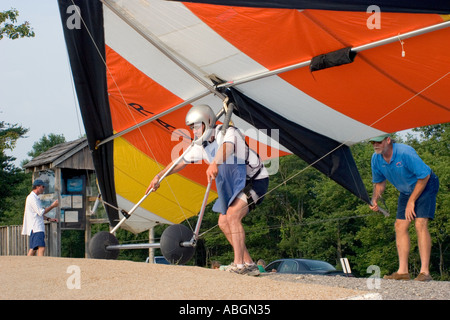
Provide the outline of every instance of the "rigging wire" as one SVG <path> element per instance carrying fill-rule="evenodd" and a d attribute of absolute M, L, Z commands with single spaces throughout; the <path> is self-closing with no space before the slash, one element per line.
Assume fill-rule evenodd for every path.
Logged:
<path fill-rule="evenodd" d="M 77 118 L 77 122 L 79 131 L 79 137 L 83 136 L 82 135 L 81 122 L 80 116 L 79 109 L 77 106 L 77 101 L 74 82 L 72 75 L 71 77 L 69 71 L 69 76 L 72 90 L 72 94 L 74 102 L 73 107 L 74 107 Z M 68 68 L 68 70 L 71 70 L 70 64 L 69 57 L 67 50 L 66 51 L 66 56 L 67 60 L 66 60 Z"/>
<path fill-rule="evenodd" d="M 316 219 L 313 221 L 303 221 L 296 223 L 291 223 L 276 225 L 271 225 L 267 227 L 244 226 L 244 232 L 253 232 L 262 231 L 267 229 L 272 230 L 290 227 L 312 225 L 330 222 L 341 221 L 353 219 L 366 218 L 379 215 L 381 214 L 377 212 L 372 212 L 368 214 L 354 215 L 341 217 L 322 219 Z M 201 238 L 215 229 L 219 225 L 217 224 L 199 234 L 199 238 Z M 218 234 L 223 233 L 220 231 L 214 231 Z"/>
<path fill-rule="evenodd" d="M 344 146 L 348 142 L 352 141 L 352 140 L 357 135 L 354 135 L 348 140 L 342 143 L 327 153 L 310 164 L 309 164 L 304 168 L 298 172 L 287 178 L 279 184 L 273 188 L 269 190 L 255 201 L 255 202 L 261 198 L 277 189 L 300 174 L 314 165 L 340 148 Z M 414 95 L 403 102 L 369 125 L 369 127 L 373 127 L 377 123 L 403 106 L 436 84 L 440 81 L 447 77 L 450 73 L 448 72 L 424 88 L 420 91 L 414 94 Z M 251 206 L 247 203 L 247 207 Z"/>
<path fill-rule="evenodd" d="M 296 223 L 291 223 L 275 225 L 271 225 L 267 227 L 244 226 L 244 232 L 255 232 L 267 230 L 274 230 L 284 228 L 289 228 L 299 226 L 304 226 L 313 225 L 330 222 L 335 222 L 349 220 L 353 219 L 366 218 L 379 215 L 380 214 L 376 212 L 372 212 L 368 214 L 355 215 L 342 217 L 322 219 L 316 219 L 313 221 L 303 221 Z M 205 235 L 211 232 L 218 227 L 218 223 L 203 232 L 199 234 L 199 238 L 201 238 Z M 123 243 L 139 243 L 148 239 L 141 239 L 139 240 L 129 240 Z M 222 231 L 214 231 L 213 234 L 222 234 Z M 154 238 L 154 240 L 158 240 L 161 238 Z"/>
<path fill-rule="evenodd" d="M 111 78 L 121 97 L 125 106 L 136 124 L 138 123 L 134 116 L 125 99 L 115 79 L 107 65 L 105 60 L 102 55 L 89 30 L 85 22 L 73 0 L 71 0 L 76 9 L 79 16 L 90 37 L 92 42 L 97 50 L 99 56 L 103 62 L 109 75 Z M 342 143 L 338 146 L 316 160 L 301 170 L 295 173 L 270 190 L 267 191 L 263 196 L 264 196 L 274 191 L 287 182 L 291 180 L 326 157 L 351 141 L 351 139 Z M 446 77 L 450 74 L 448 71 L 447 73 L 420 91 L 416 93 L 411 97 L 403 102 L 399 105 L 369 125 L 369 127 L 373 127 L 377 123 L 391 114 L 400 108 L 413 99 L 420 95 L 427 90 Z M 140 127 L 139 126 L 139 131 L 148 149 L 156 163 L 162 168 L 162 166 L 156 160 L 156 158 L 151 148 Z M 169 183 L 167 182 L 170 189 L 176 201 L 182 212 L 184 217 L 186 216 L 182 207 L 172 189 Z M 192 227 L 186 218 L 191 229 L 192 231 Z M 251 204 L 247 204 L 248 207 Z M 107 202 L 101 201 L 105 203 Z M 202 235 L 206 233 L 204 232 Z"/>
<path fill-rule="evenodd" d="M 114 84 L 119 93 L 124 105 L 125 105 L 126 109 L 129 113 L 133 120 L 135 125 L 139 124 L 138 123 L 124 96 L 123 96 L 122 92 L 113 75 L 101 53 L 100 49 L 98 47 L 90 31 L 79 10 L 79 7 L 75 5 L 74 0 L 71 1 L 85 28 L 90 38 L 93 45 L 94 45 L 97 52 Z M 157 161 L 156 162 L 156 157 L 140 127 L 138 127 L 140 135 L 145 143 L 147 149 L 150 153 L 152 158 L 159 168 L 159 170 L 163 170 L 163 166 Z M 168 180 L 166 182 L 183 216 L 187 220 L 187 216 L 184 210 L 174 192 Z M 190 229 L 193 230 L 193 226 L 189 225 Z M 106 203 L 105 200 L 101 202 Z"/>

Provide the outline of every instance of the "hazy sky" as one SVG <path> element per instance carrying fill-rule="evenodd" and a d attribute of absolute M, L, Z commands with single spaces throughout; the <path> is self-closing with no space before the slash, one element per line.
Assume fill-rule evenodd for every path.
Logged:
<path fill-rule="evenodd" d="M 11 124 L 18 124 L 30 130 L 25 137 L 18 140 L 16 148 L 7 154 L 17 158 L 15 163 L 18 167 L 20 162 L 28 157 L 27 153 L 31 151 L 34 143 L 40 140 L 43 136 L 51 133 L 64 135 L 67 142 L 77 139 L 85 133 L 80 114 L 64 39 L 58 6 L 56 0 L 0 0 L 0 12 L 14 8 L 19 10 L 18 24 L 28 20 L 36 34 L 35 38 L 23 38 L 15 40 L 5 39 L 0 40 L 0 119 Z"/>
<path fill-rule="evenodd" d="M 16 148 L 7 154 L 17 158 L 15 163 L 18 167 L 20 162 L 28 157 L 27 153 L 32 150 L 33 144 L 42 138 L 44 134 L 63 134 L 67 141 L 75 140 L 84 134 L 84 129 L 79 111 L 78 102 L 73 88 L 72 79 L 67 52 L 65 45 L 59 12 L 56 0 L 0 0 L 0 12 L 14 8 L 19 10 L 18 24 L 28 20 L 36 34 L 35 38 L 22 38 L 15 40 L 3 38 L 0 42 L 0 119 L 11 124 L 18 124 L 29 129 L 26 138 L 19 139 Z"/>

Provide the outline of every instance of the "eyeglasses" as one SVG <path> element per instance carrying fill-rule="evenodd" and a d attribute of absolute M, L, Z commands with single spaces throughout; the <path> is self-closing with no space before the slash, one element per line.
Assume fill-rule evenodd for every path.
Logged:
<path fill-rule="evenodd" d="M 381 141 L 371 141 L 369 142 L 373 145 L 376 144 L 380 144 L 384 142 L 385 140 L 385 139 Z"/>
<path fill-rule="evenodd" d="M 202 124 L 200 124 L 194 123 L 196 124 L 192 124 L 188 127 L 192 130 L 197 129 L 197 130 L 201 128 L 202 126 Z"/>

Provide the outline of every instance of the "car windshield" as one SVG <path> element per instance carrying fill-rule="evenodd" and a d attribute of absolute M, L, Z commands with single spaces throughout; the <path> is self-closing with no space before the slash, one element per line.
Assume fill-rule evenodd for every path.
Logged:
<path fill-rule="evenodd" d="M 156 256 L 154 259 L 154 263 L 159 264 L 170 264 L 166 259 L 165 257 L 161 256 Z"/>
<path fill-rule="evenodd" d="M 320 271 L 318 270 L 325 271 L 332 271 L 336 270 L 332 265 L 326 262 L 320 261 L 316 261 L 310 260 L 312 261 L 301 261 L 305 264 L 306 264 L 309 269 L 309 270 L 314 271 Z"/>
<path fill-rule="evenodd" d="M 282 262 L 283 261 L 276 261 L 271 263 L 264 269 L 268 272 L 272 272 L 277 271 L 277 270 L 279 266 Z"/>

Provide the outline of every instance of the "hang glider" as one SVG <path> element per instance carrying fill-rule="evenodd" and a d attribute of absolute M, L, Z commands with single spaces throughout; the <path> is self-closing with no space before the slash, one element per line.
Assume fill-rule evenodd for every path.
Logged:
<path fill-rule="evenodd" d="M 189 144 L 183 117 L 192 105 L 208 104 L 219 114 L 225 99 L 235 104 L 233 120 L 265 153 L 265 158 L 294 153 L 366 202 L 370 201 L 348 146 L 381 134 L 450 121 L 448 92 L 450 85 L 450 4 L 446 1 L 425 2 L 415 1 L 373 1 L 379 11 L 367 12 L 366 1 L 307 1 L 191 1 L 185 2 L 153 0 L 103 1 L 59 0 L 60 13 L 79 104 L 103 199 L 108 204 L 107 211 L 111 225 L 115 226 L 141 198 L 152 178 Z M 146 230 L 158 223 L 176 224 L 198 213 L 207 187 L 204 165 L 191 165 L 181 172 L 168 177 L 160 189 L 138 207 L 122 227 L 136 233 Z M 207 201 L 212 201 L 218 196 L 213 185 Z"/>

